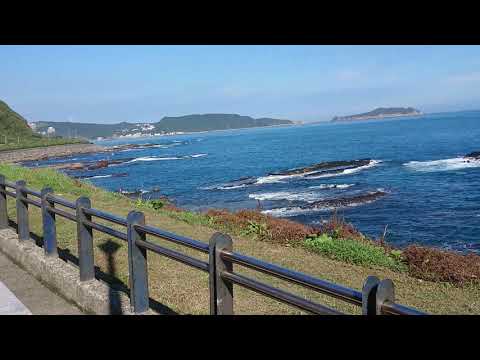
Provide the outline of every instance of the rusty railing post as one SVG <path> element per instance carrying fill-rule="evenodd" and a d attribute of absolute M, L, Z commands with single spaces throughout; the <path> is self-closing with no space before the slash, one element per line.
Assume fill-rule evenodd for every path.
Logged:
<path fill-rule="evenodd" d="M 56 222 L 55 213 L 49 211 L 48 207 L 54 208 L 54 202 L 47 200 L 47 196 L 53 193 L 53 189 L 48 187 L 41 190 L 41 208 L 43 228 L 43 243 L 44 251 L 46 256 L 58 256 L 57 248 L 56 227 Z"/>
<path fill-rule="evenodd" d="M 209 279 L 210 301 L 210 315 L 233 315 L 233 284 L 222 277 L 222 272 L 232 272 L 233 267 L 231 262 L 223 260 L 221 256 L 221 251 L 233 251 L 232 240 L 230 236 L 220 233 L 215 233 L 211 238 L 209 244 Z"/>
<path fill-rule="evenodd" d="M 5 192 L 6 190 L 5 180 L 6 180 L 5 176 L 0 174 L 0 229 L 4 229 L 8 227 L 9 223 L 8 222 L 8 217 L 7 200 L 7 196 Z"/>
<path fill-rule="evenodd" d="M 130 291 L 130 298 L 131 308 L 134 313 L 138 314 L 146 312 L 149 308 L 148 270 L 147 265 L 147 252 L 145 248 L 138 246 L 137 240 L 141 240 L 145 241 L 146 237 L 145 233 L 137 230 L 135 225 L 145 225 L 145 217 L 142 212 L 132 211 L 127 215 L 127 230 L 128 252 L 129 277 Z"/>
<path fill-rule="evenodd" d="M 78 252 L 80 272 L 80 281 L 88 281 L 95 278 L 94 265 L 93 242 L 93 232 L 92 228 L 84 223 L 86 221 L 91 221 L 91 215 L 86 215 L 82 208 L 91 208 L 91 203 L 89 198 L 85 197 L 79 197 L 76 202 L 77 237 L 78 245 Z"/>
<path fill-rule="evenodd" d="M 380 282 L 379 278 L 375 276 L 368 276 L 363 286 L 362 291 L 362 315 L 376 315 L 377 310 L 376 308 L 377 302 L 376 298 L 378 286 Z"/>
<path fill-rule="evenodd" d="M 25 201 L 27 197 L 25 190 L 26 182 L 22 180 L 16 181 L 16 200 L 17 222 L 17 233 L 20 241 L 26 241 L 30 240 L 34 241 L 30 238 L 29 226 L 28 205 Z"/>

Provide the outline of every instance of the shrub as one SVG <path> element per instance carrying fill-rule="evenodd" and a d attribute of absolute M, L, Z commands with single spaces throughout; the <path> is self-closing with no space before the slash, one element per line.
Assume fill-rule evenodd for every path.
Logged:
<path fill-rule="evenodd" d="M 329 219 L 320 226 L 319 231 L 321 233 L 325 233 L 334 238 L 341 238 L 359 240 L 365 240 L 365 236 L 361 233 L 351 224 L 346 222 L 343 216 L 341 218 L 335 210 Z"/>
<path fill-rule="evenodd" d="M 406 271 L 406 266 L 397 252 L 395 255 L 388 253 L 381 247 L 372 243 L 362 242 L 351 239 L 340 239 L 334 238 L 324 233 L 323 235 L 307 238 L 304 243 L 307 248 L 315 252 L 320 253 L 330 258 L 358 265 L 367 266 L 380 266 L 389 268 L 396 271 Z"/>
<path fill-rule="evenodd" d="M 408 265 L 409 274 L 415 277 L 430 281 L 439 281 L 450 282 L 459 285 L 464 285 L 468 283 L 478 282 L 480 279 L 480 256 L 472 254 L 464 255 L 450 251 L 443 251 L 438 249 L 419 246 L 415 245 L 410 245 L 403 251 L 403 255 Z"/>

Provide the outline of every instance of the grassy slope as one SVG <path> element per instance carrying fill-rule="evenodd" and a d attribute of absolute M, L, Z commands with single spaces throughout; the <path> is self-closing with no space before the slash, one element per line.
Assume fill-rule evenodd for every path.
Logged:
<path fill-rule="evenodd" d="M 428 282 L 413 278 L 403 273 L 383 268 L 354 265 L 330 259 L 300 247 L 288 247 L 261 241 L 256 241 L 246 236 L 234 236 L 234 247 L 236 251 L 347 286 L 360 290 L 367 275 L 376 275 L 382 278 L 391 278 L 396 286 L 397 301 L 431 313 L 446 314 L 480 314 L 480 289 L 477 285 L 461 288 L 449 284 Z M 0 173 L 6 175 L 10 180 L 25 179 L 30 187 L 39 189 L 47 185 L 52 186 L 57 193 L 72 200 L 82 195 L 89 196 L 94 207 L 120 215 L 125 216 L 129 210 L 137 209 L 145 212 L 147 223 L 186 236 L 207 242 L 215 230 L 202 224 L 195 215 L 186 213 L 179 216 L 164 210 L 155 211 L 122 196 L 104 191 L 87 184 L 70 179 L 52 170 L 34 170 L 0 164 Z M 204 314 L 208 312 L 208 278 L 206 274 L 168 259 L 149 253 L 150 296 L 177 312 L 184 313 Z M 300 311 L 235 286 L 235 312 L 253 314 L 298 314 Z M 109 273 L 107 256 L 101 249 L 101 245 L 110 241 L 119 245 L 114 255 L 114 274 L 124 285 L 128 285 L 128 276 L 126 244 L 95 231 L 95 263 L 104 271 Z M 339 301 L 263 275 L 254 275 L 258 278 L 285 289 L 289 289 L 307 297 L 350 313 L 359 313 L 359 309 Z M 73 224 L 64 219 L 58 219 L 58 245 L 76 255 L 76 229 Z M 41 235 L 40 211 L 33 208 L 31 212 L 31 227 L 33 232 Z M 10 218 L 15 218 L 14 201 L 9 201 Z M 206 259 L 192 250 L 181 250 L 186 253 Z M 252 274 L 248 271 L 241 269 L 241 273 Z"/>

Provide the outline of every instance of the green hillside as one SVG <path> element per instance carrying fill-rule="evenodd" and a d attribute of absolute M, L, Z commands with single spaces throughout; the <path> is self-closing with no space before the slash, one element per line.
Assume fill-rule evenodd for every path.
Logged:
<path fill-rule="evenodd" d="M 5 143 L 5 135 L 8 141 L 18 141 L 18 137 L 25 138 L 37 136 L 33 132 L 28 125 L 26 120 L 20 115 L 14 111 L 4 102 L 0 100 L 0 142 Z"/>
<path fill-rule="evenodd" d="M 0 100 L 0 151 L 24 148 L 38 147 L 56 145 L 60 145 L 70 143 L 78 143 L 80 140 L 70 140 L 57 137 L 48 138 L 35 133 L 33 131 L 28 125 L 27 120 L 13 110 L 4 102 Z"/>

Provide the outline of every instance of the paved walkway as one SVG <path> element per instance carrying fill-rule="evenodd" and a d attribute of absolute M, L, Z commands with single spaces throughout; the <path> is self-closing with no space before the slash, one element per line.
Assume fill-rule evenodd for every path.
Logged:
<path fill-rule="evenodd" d="M 34 315 L 53 315 L 62 314 L 69 315 L 82 314 L 81 310 L 68 302 L 50 290 L 28 273 L 9 260 L 4 254 L 0 252 L 0 314 L 28 314 L 29 311 Z"/>

